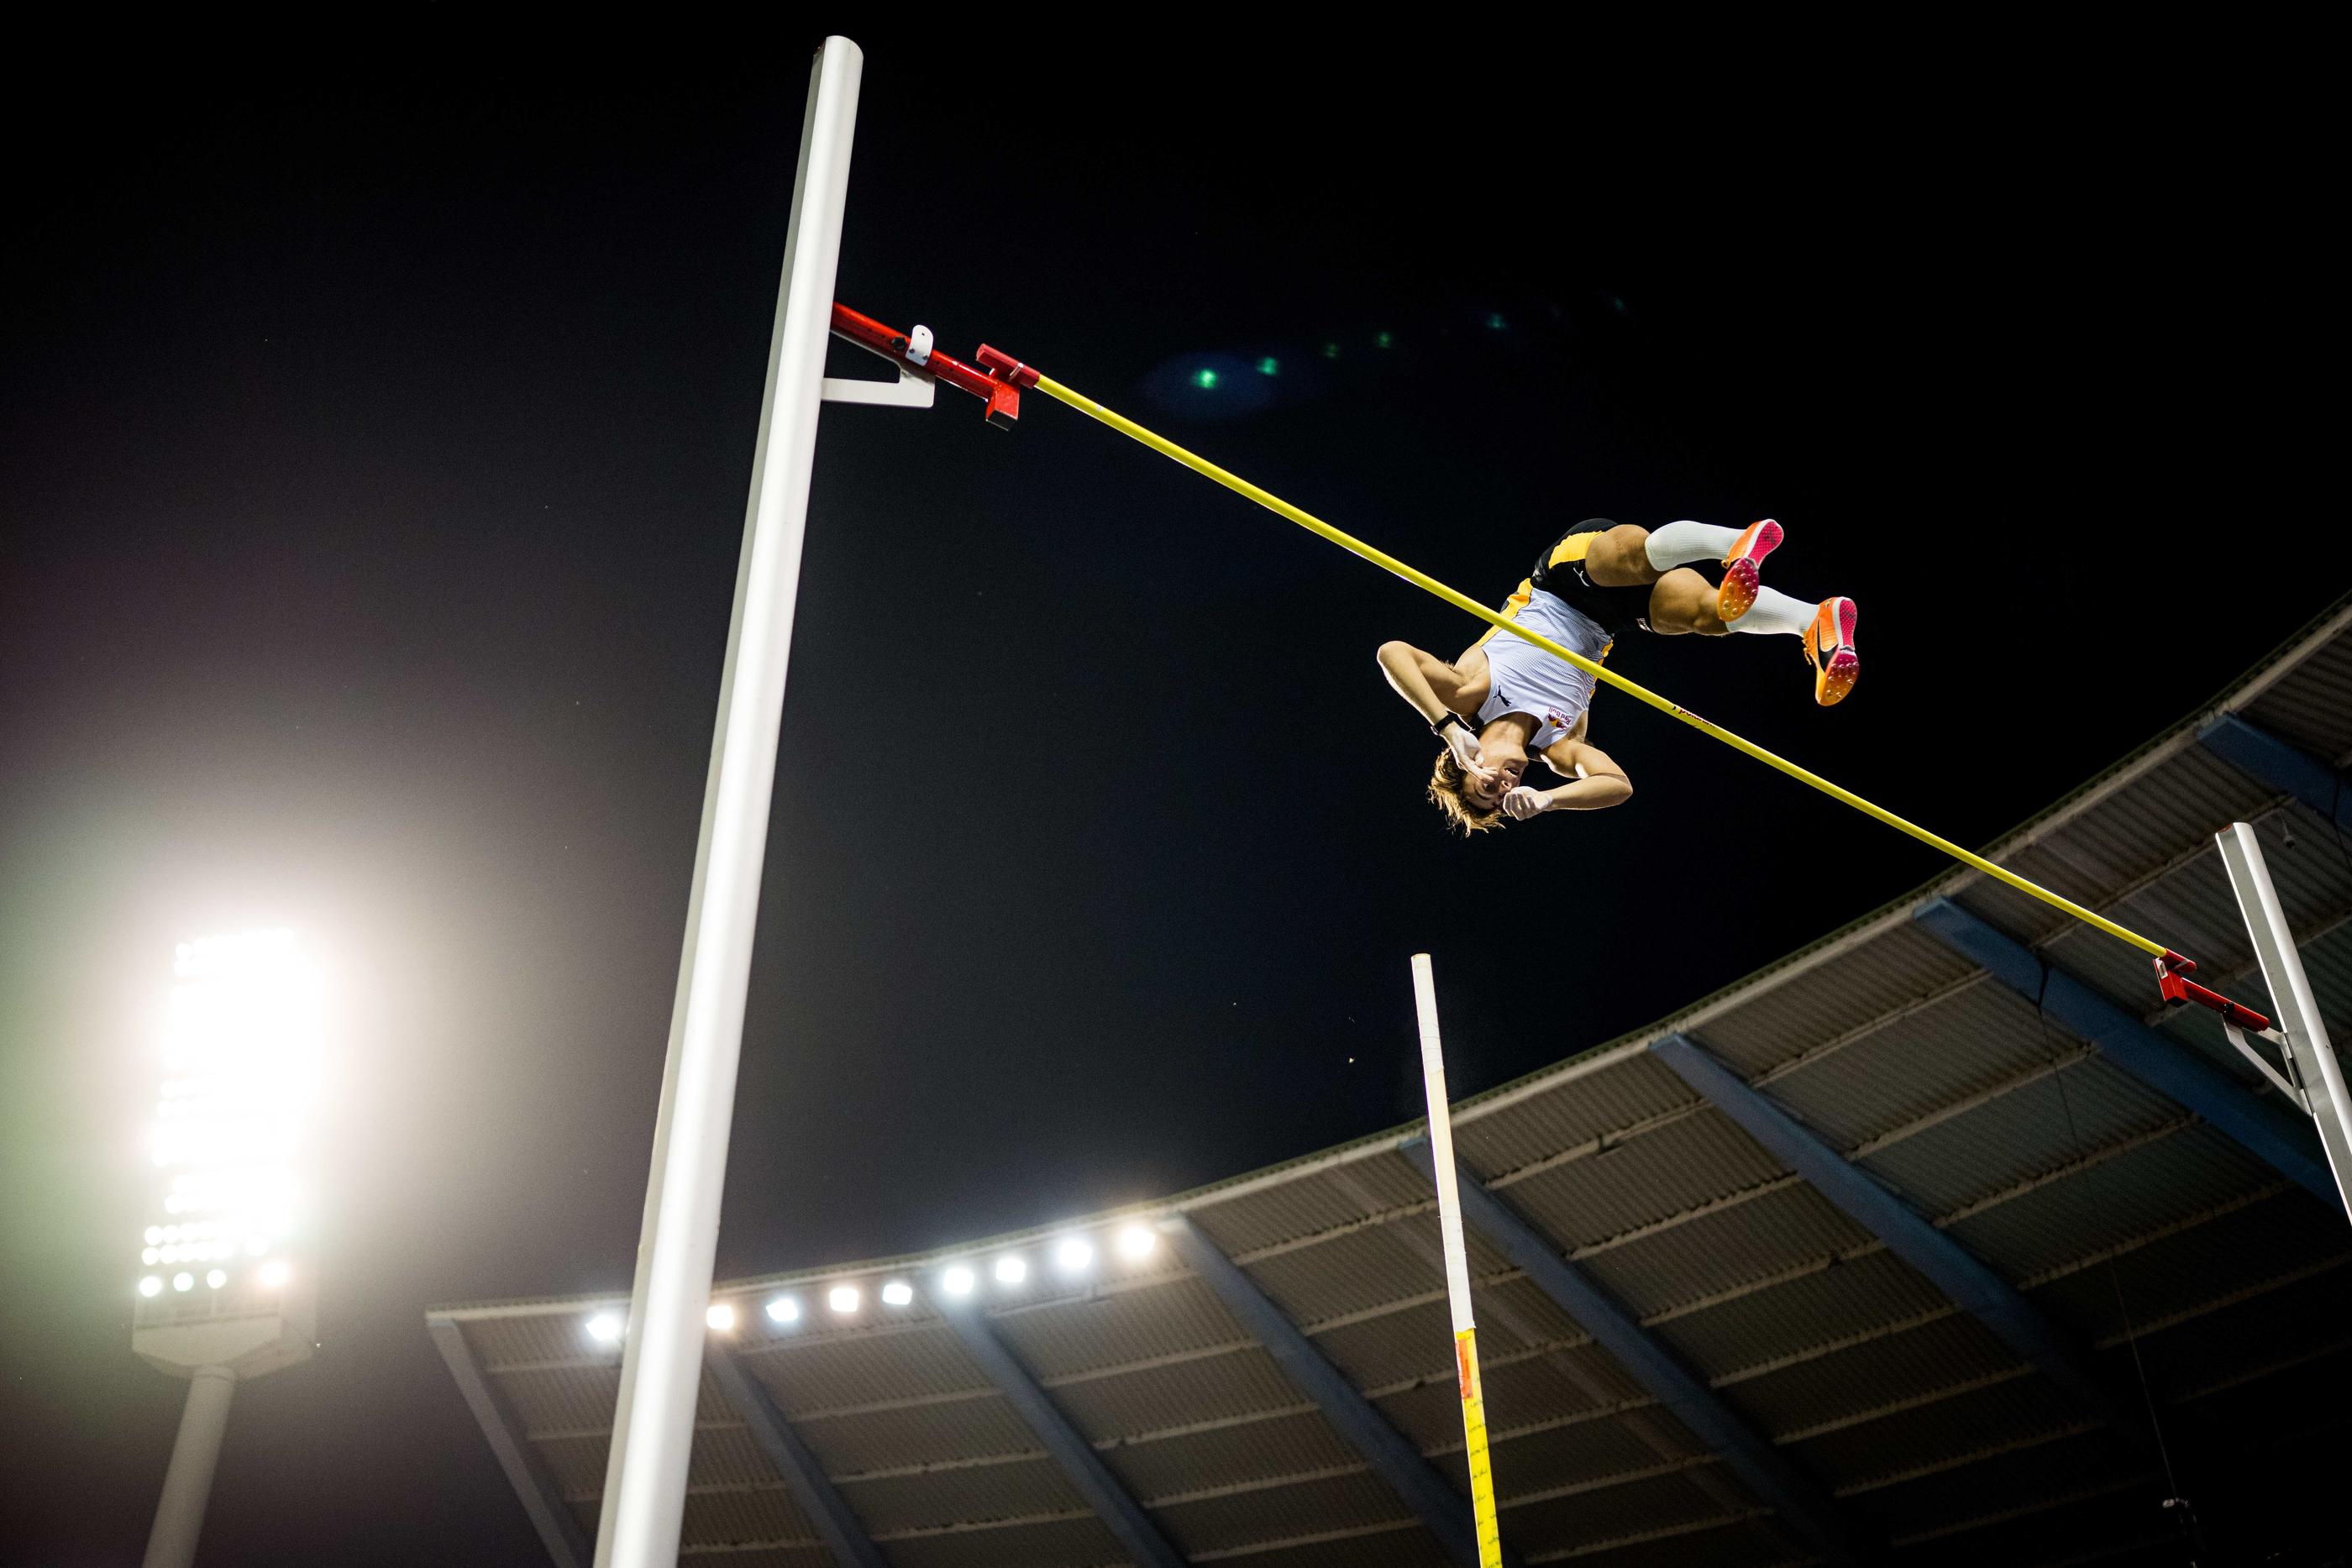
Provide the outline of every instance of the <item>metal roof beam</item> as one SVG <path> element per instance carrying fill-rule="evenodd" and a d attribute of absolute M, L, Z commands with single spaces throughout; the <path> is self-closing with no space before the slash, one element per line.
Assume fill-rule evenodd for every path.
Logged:
<path fill-rule="evenodd" d="M 1850 1563 L 1864 1559 L 1861 1544 L 1829 1497 L 1686 1367 L 1603 1289 L 1456 1160 L 1464 1219 L 1618 1361 L 1636 1383 L 1668 1410 L 1790 1525 L 1832 1562 Z M 1434 1179 L 1431 1150 L 1425 1138 L 1415 1136 L 1400 1150 Z"/>
<path fill-rule="evenodd" d="M 1659 1061 L 1852 1218 L 1883 1240 L 1890 1249 L 1984 1324 L 2005 1346 L 2052 1378 L 2086 1412 L 2131 1434 L 2119 1408 L 2067 1337 L 2013 1286 L 1908 1206 L 1863 1168 L 1851 1163 L 1685 1035 L 1666 1036 L 1651 1048 Z"/>
<path fill-rule="evenodd" d="M 2296 800 L 2339 829 L 2352 828 L 2352 790 L 2343 774 L 2324 761 L 2234 714 L 2225 714 L 2200 729 L 2196 737 L 2204 747 L 2247 776 Z"/>
<path fill-rule="evenodd" d="M 837 1490 L 814 1455 L 791 1426 L 764 1386 L 745 1369 L 734 1353 L 713 1343 L 705 1361 L 726 1397 L 840 1568 L 888 1568 L 865 1527 Z"/>
<path fill-rule="evenodd" d="M 486 1377 L 458 1322 L 446 1317 L 427 1317 L 429 1332 L 484 1436 L 556 1568 L 588 1568 L 593 1558 L 593 1540 L 563 1497 L 538 1452 L 530 1444 L 500 1393 Z"/>
<path fill-rule="evenodd" d="M 1257 1285 L 1188 1218 L 1179 1215 L 1161 1226 L 1181 1257 L 1270 1354 L 1293 1384 L 1318 1405 L 1328 1420 L 1416 1516 L 1460 1568 L 1478 1568 L 1479 1557 L 1469 1503 L 1378 1410 Z M 1505 1561 L 1517 1565 L 1518 1559 L 1506 1548 Z"/>
<path fill-rule="evenodd" d="M 1001 1341 L 976 1305 L 945 1305 L 940 1314 L 981 1371 L 1000 1391 L 1064 1471 L 1081 1496 L 1139 1568 L 1184 1568 L 1185 1561 L 1036 1380 Z"/>
<path fill-rule="evenodd" d="M 2253 1094 L 2228 1073 L 2133 1017 L 2104 995 L 1953 901 L 1937 896 L 1918 907 L 1913 917 L 1919 928 L 1979 966 L 2064 1029 L 2097 1047 L 2105 1061 L 2194 1113 L 2262 1160 L 2333 1207 L 2338 1203 L 2336 1189 L 2306 1120 Z"/>

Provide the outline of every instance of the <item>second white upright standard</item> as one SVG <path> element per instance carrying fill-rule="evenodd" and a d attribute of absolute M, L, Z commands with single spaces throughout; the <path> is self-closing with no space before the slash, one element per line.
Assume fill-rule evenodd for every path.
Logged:
<path fill-rule="evenodd" d="M 1412 962 L 1428 1113 L 1430 1150 L 1439 1206 L 1444 1260 L 1453 1330 L 1478 1557 L 1481 1568 L 1502 1568 L 1501 1547 L 1490 1463 L 1457 1176 L 1451 1135 L 1450 1113 L 1430 956 L 1416 953 Z"/>
<path fill-rule="evenodd" d="M 595 1555 L 597 1568 L 665 1568 L 677 1557 L 764 852 L 862 62 L 856 45 L 837 36 L 824 40 L 812 76 L 709 769 L 662 1086 Z"/>

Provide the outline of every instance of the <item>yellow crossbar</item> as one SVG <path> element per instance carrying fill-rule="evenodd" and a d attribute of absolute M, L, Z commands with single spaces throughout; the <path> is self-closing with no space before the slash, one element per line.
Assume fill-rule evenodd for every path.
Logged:
<path fill-rule="evenodd" d="M 1456 607 L 1539 648 L 1659 711 L 1991 877 L 2152 956 L 2164 958 L 2168 948 L 1982 857 L 1697 715 L 1545 637 L 1069 388 L 1041 375 L 1036 389 Z"/>

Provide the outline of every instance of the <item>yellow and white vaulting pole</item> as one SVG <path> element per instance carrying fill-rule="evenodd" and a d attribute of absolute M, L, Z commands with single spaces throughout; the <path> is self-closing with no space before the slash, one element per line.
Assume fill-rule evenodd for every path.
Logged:
<path fill-rule="evenodd" d="M 1450 1117 L 1431 959 L 1425 953 L 1412 957 L 1433 1163 L 1439 1204 L 1445 1272 L 1480 1568 L 1502 1568 L 1501 1548 L 1491 1472 L 1463 1225 L 1450 1128 Z"/>

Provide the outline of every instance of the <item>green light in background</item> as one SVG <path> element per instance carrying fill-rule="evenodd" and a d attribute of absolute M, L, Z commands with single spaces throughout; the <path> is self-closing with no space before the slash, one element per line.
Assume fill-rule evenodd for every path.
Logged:
<path fill-rule="evenodd" d="M 1384 350 L 1392 347 L 1393 343 L 1392 334 L 1386 330 L 1381 330 L 1375 336 L 1376 346 Z"/>
<path fill-rule="evenodd" d="M 1213 369 L 1203 368 L 1195 371 L 1192 379 L 1194 385 L 1202 390 L 1214 390 L 1218 383 L 1218 373 Z"/>
<path fill-rule="evenodd" d="M 1270 355 L 1260 358 L 1256 367 L 1258 373 L 1263 376 L 1271 377 L 1277 375 L 1279 367 L 1277 360 Z"/>
<path fill-rule="evenodd" d="M 1489 329 L 1497 331 L 1507 329 L 1508 324 L 1499 312 L 1489 313 L 1486 323 Z"/>
<path fill-rule="evenodd" d="M 1340 345 L 1336 342 L 1326 342 L 1322 348 L 1322 356 L 1328 360 L 1337 360 L 1340 354 Z"/>

